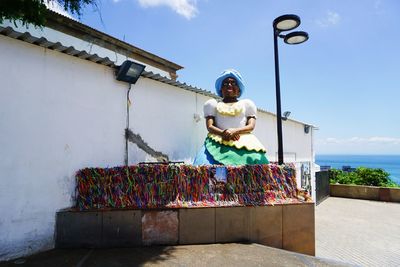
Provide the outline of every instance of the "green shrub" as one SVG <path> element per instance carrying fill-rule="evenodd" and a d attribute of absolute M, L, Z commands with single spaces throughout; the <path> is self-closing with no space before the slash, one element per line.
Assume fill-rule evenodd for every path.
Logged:
<path fill-rule="evenodd" d="M 400 187 L 399 185 L 392 181 L 389 177 L 389 173 L 382 169 L 376 168 L 378 169 L 371 168 L 359 167 L 353 172 L 345 172 L 341 170 L 335 169 L 331 169 L 329 172 L 330 183 L 362 185 L 370 186 L 393 187 Z"/>

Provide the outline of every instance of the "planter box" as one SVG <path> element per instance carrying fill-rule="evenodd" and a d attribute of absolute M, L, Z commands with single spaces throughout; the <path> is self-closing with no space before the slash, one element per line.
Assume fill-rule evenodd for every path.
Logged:
<path fill-rule="evenodd" d="M 330 196 L 335 197 L 339 197 L 360 199 L 381 201 L 394 202 L 400 202 L 400 188 L 390 188 L 384 187 L 366 186 L 352 185 L 330 184 Z"/>
<path fill-rule="evenodd" d="M 75 247 L 123 247 L 149 245 L 203 244 L 241 242 L 250 242 L 315 256 L 315 226 L 314 203 L 303 203 L 268 206 L 259 206 L 200 208 L 163 209 L 151 210 L 118 210 L 96 211 L 61 211 L 57 213 L 56 224 L 56 247 L 60 248 Z"/>

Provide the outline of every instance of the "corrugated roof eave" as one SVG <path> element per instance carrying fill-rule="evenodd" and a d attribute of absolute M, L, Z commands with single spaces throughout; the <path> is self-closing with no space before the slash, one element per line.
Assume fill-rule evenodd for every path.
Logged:
<path fill-rule="evenodd" d="M 71 46 L 65 46 L 59 42 L 51 42 L 43 37 L 37 37 L 33 36 L 28 32 L 19 32 L 15 30 L 11 27 L 4 27 L 0 25 L 0 34 L 7 36 L 14 39 L 20 40 L 26 42 L 45 48 L 50 49 L 82 59 L 86 60 L 109 67 L 114 68 L 118 67 L 114 62 L 107 57 L 101 57 L 96 54 L 91 54 L 84 50 L 78 50 Z M 217 99 L 222 99 L 219 96 L 209 91 L 180 82 L 152 72 L 144 71 L 141 76 L 147 78 L 167 84 L 189 91 Z M 318 128 L 314 125 L 291 119 L 287 119 L 289 120 L 298 123 L 311 126 L 316 129 Z M 260 108 L 258 108 L 258 111 L 264 113 L 274 116 L 276 116 L 274 113 Z"/>

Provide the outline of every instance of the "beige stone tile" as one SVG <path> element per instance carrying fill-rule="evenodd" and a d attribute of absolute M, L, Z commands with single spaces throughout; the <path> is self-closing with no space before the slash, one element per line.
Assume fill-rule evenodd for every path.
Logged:
<path fill-rule="evenodd" d="M 220 208 L 216 208 L 216 242 L 245 242 L 250 240 L 249 228 L 250 224 L 250 215 L 252 207 L 222 207 Z"/>
<path fill-rule="evenodd" d="M 178 240 L 178 211 L 174 210 L 170 210 L 166 211 L 146 211 L 142 212 L 142 241 L 144 245 L 168 245 L 177 244 Z"/>
<path fill-rule="evenodd" d="M 390 202 L 391 198 L 390 197 L 390 188 L 379 188 L 379 201 L 383 201 Z"/>
<path fill-rule="evenodd" d="M 391 201 L 396 202 L 400 202 L 400 189 L 396 188 L 391 188 L 390 191 L 390 197 Z"/>
<path fill-rule="evenodd" d="M 282 241 L 283 249 L 300 253 L 311 255 L 315 255 L 315 222 L 314 203 L 308 204 L 302 204 L 282 205 L 282 219 L 283 217 L 282 225 L 283 239 Z"/>
<path fill-rule="evenodd" d="M 251 208 L 250 235 L 251 241 L 260 244 L 277 248 L 282 248 L 282 208 L 281 204 L 276 206 L 259 206 Z"/>
<path fill-rule="evenodd" d="M 141 214 L 141 210 L 116 210 L 112 211 L 103 211 L 103 228 L 102 245 L 105 247 L 111 247 L 116 246 L 121 247 L 125 246 L 140 245 L 142 244 Z"/>
<path fill-rule="evenodd" d="M 56 247 L 62 248 L 71 247 L 101 247 L 102 227 L 102 211 L 61 211 L 56 214 Z"/>
<path fill-rule="evenodd" d="M 330 187 L 330 196 L 339 197 L 351 198 L 362 199 L 375 200 L 379 200 L 379 187 L 365 186 L 349 185 L 331 184 Z"/>
<path fill-rule="evenodd" d="M 193 208 L 189 209 L 179 209 L 179 244 L 192 244 L 211 243 L 215 243 L 215 208 Z"/>

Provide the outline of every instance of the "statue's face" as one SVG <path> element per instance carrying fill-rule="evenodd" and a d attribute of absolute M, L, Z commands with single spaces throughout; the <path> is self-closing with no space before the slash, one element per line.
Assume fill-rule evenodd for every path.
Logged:
<path fill-rule="evenodd" d="M 222 82 L 222 86 L 221 89 L 223 98 L 238 98 L 240 93 L 240 89 L 235 79 L 230 77 L 228 77 Z"/>

